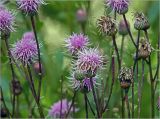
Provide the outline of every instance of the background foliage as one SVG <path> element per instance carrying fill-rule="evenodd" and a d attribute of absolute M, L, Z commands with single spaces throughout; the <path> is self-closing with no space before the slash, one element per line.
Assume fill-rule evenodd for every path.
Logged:
<path fill-rule="evenodd" d="M 66 51 L 64 47 L 64 39 L 68 37 L 73 32 L 77 33 L 81 33 L 81 28 L 76 19 L 76 13 L 77 9 L 87 7 L 89 1 L 81 0 L 83 1 L 70 0 L 72 1 L 67 0 L 61 1 L 49 0 L 45 2 L 48 4 L 40 7 L 38 16 L 36 16 L 36 26 L 38 33 L 38 38 L 42 45 L 41 50 L 43 65 L 45 72 L 43 79 L 41 99 L 42 104 L 44 108 L 45 115 L 48 115 L 48 110 L 52 104 L 60 99 L 61 97 L 60 89 L 61 85 L 60 81 L 63 77 L 63 98 L 71 99 L 73 95 L 73 90 L 68 86 L 69 82 L 67 78 L 69 75 L 71 67 L 71 58 Z M 99 80 L 99 82 L 104 79 L 104 83 L 107 87 L 105 91 L 105 96 L 107 100 L 111 83 L 110 68 L 111 55 L 112 45 L 111 38 L 100 35 L 96 27 L 96 20 L 105 13 L 106 14 L 112 14 L 112 12 L 106 9 L 105 9 L 103 0 L 92 0 L 91 2 L 89 18 L 87 22 L 86 33 L 90 39 L 91 45 L 95 47 L 99 46 L 100 49 L 103 50 L 109 61 Z M 133 27 L 133 12 L 140 11 L 144 12 L 147 16 L 150 22 L 151 26 L 149 30 L 149 36 L 152 45 L 155 49 L 157 46 L 158 34 L 160 26 L 159 21 L 160 5 L 158 0 L 149 1 L 143 0 L 132 0 L 129 9 L 129 11 L 126 15 L 130 23 L 132 33 L 134 34 L 134 39 L 136 39 L 137 31 Z M 7 3 L 7 7 L 16 11 L 16 32 L 11 33 L 10 44 L 11 44 L 20 39 L 23 33 L 31 30 L 30 19 L 23 14 L 17 10 L 15 2 L 11 0 Z M 9 69 L 9 62 L 7 56 L 6 50 L 1 50 L 1 73 L 0 71 L 1 84 L 4 92 L 4 97 L 9 108 L 11 111 L 12 107 L 10 101 L 10 89 L 11 73 Z M 19 103 L 19 113 L 20 117 L 27 117 L 29 108 L 27 104 L 32 105 L 35 103 L 32 98 L 31 93 L 27 84 L 24 77 L 20 74 L 17 68 L 15 66 L 17 78 L 21 83 L 23 88 L 23 93 L 18 97 Z M 108 111 L 104 115 L 104 117 L 114 117 L 112 118 L 120 117 L 121 113 L 121 101 L 120 92 L 119 81 L 116 79 Z M 147 65 L 145 65 L 145 78 L 142 96 L 142 109 L 141 117 L 151 117 L 150 90 L 150 85 L 148 69 Z M 125 36 L 124 54 L 123 65 L 128 66 L 128 67 L 133 66 L 133 55 L 135 51 L 129 36 Z M 80 109 L 78 113 L 73 116 L 77 117 L 85 117 L 84 103 L 83 96 L 80 92 L 76 98 L 77 106 Z M 156 56 L 157 54 L 154 50 L 152 54 L 152 65 L 154 73 L 156 68 L 157 62 Z M 135 97 L 136 101 L 135 108 L 136 110 L 135 115 L 137 115 L 137 101 L 138 97 L 137 95 L 138 83 L 136 83 L 135 88 Z M 121 42 L 121 36 L 118 34 L 116 37 L 118 48 L 120 48 Z M 92 94 L 88 94 L 88 96 L 93 106 L 94 104 Z M 155 101 L 157 102 L 159 92 L 160 88 L 156 92 L 156 96 Z M 1 41 L 1 49 L 5 49 L 4 41 Z M 96 91 L 102 92 L 102 87 L 98 86 Z M 122 19 L 122 16 L 117 15 L 117 24 L 120 19 Z M 158 118 L 158 111 L 155 104 L 156 116 Z M 129 91 L 129 101 L 131 101 L 131 91 Z M 35 82 L 38 83 L 38 78 L 34 78 Z M 141 73 L 141 63 L 139 63 L 140 68 L 139 70 Z M 38 115 L 36 108 L 35 110 L 35 115 Z M 141 37 L 145 37 L 143 33 L 141 33 Z M 91 112 L 88 116 L 92 117 Z M 138 76 L 141 78 L 141 75 Z"/>

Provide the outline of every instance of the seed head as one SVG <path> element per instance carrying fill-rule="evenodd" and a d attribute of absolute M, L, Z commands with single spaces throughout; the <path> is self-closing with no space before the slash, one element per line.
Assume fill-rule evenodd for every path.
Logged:
<path fill-rule="evenodd" d="M 142 13 L 136 12 L 134 15 L 135 20 L 134 24 L 134 28 L 137 30 L 147 30 L 150 26 L 149 22 L 145 15 Z"/>
<path fill-rule="evenodd" d="M 132 68 L 122 67 L 120 71 L 120 73 L 118 77 L 120 81 L 121 87 L 125 89 L 128 89 L 130 86 L 133 79 L 133 72 Z"/>
<path fill-rule="evenodd" d="M 53 105 L 49 111 L 49 116 L 53 118 L 61 118 L 59 117 L 64 118 L 65 118 L 65 114 L 66 115 L 68 111 L 70 106 L 71 106 L 71 102 L 68 102 L 67 99 L 63 99 L 59 101 L 53 104 Z M 70 112 L 73 112 L 73 108 L 72 106 Z M 75 108 L 75 112 L 79 111 L 77 110 L 79 109 Z M 62 108 L 61 106 L 62 103 Z"/>
<path fill-rule="evenodd" d="M 141 39 L 141 42 L 139 44 L 138 57 L 139 58 L 141 58 L 145 59 L 149 56 L 150 56 L 152 49 L 151 45 L 147 40 Z"/>
<path fill-rule="evenodd" d="M 100 32 L 105 34 L 106 35 L 111 36 L 116 34 L 117 32 L 116 24 L 115 23 L 113 19 L 111 19 L 111 17 L 106 16 L 102 16 L 100 17 L 102 18 L 98 19 L 97 24 L 98 27 Z"/>
<path fill-rule="evenodd" d="M 22 38 L 21 40 L 14 44 L 13 49 L 12 47 L 11 52 L 15 59 L 21 62 L 25 65 L 26 64 L 31 62 L 29 61 L 32 61 L 37 58 L 37 52 L 38 54 L 37 49 L 37 47 L 36 42 L 34 36 L 33 37 L 25 35 L 27 34 L 31 34 L 29 33 L 25 33 Z"/>
<path fill-rule="evenodd" d="M 111 8 L 113 10 L 120 14 L 125 14 L 128 10 L 129 0 L 106 0 L 106 3 L 105 4 Z"/>
<path fill-rule="evenodd" d="M 28 15 L 31 15 L 32 16 L 36 14 L 40 5 L 45 3 L 44 2 L 43 0 L 16 0 L 18 7 L 21 11 Z"/>

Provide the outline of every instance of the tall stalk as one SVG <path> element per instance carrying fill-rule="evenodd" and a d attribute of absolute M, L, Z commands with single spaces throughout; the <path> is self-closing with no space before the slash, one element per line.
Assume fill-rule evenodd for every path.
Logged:
<path fill-rule="evenodd" d="M 4 35 L 4 39 L 7 50 L 8 54 L 10 67 L 11 68 L 12 78 L 13 83 L 15 80 L 15 73 L 12 62 L 11 55 L 12 57 L 10 50 L 8 40 L 6 35 Z M 12 117 L 14 117 L 15 111 L 15 100 L 16 102 L 15 98 L 15 94 L 13 93 L 12 98 Z M 13 92 L 14 92 L 14 88 L 13 87 Z"/>
<path fill-rule="evenodd" d="M 38 56 L 39 68 L 39 79 L 38 92 L 38 103 L 40 99 L 41 88 L 42 80 L 42 71 L 41 62 L 40 51 L 39 44 L 37 36 L 36 28 L 35 25 L 34 18 L 35 17 L 31 16 L 31 21 L 32 27 L 35 37 L 37 48 L 38 52 Z"/>
<path fill-rule="evenodd" d="M 94 88 L 93 83 L 93 81 L 91 77 L 90 79 L 91 86 L 92 90 L 92 93 L 94 98 L 95 106 L 96 104 L 97 117 L 100 118 L 99 107 L 98 106 L 98 102 Z"/>
<path fill-rule="evenodd" d="M 88 110 L 87 99 L 87 95 L 88 94 L 84 93 L 84 97 L 85 105 L 86 117 L 86 119 L 88 119 Z"/>
<path fill-rule="evenodd" d="M 123 55 L 124 45 L 124 41 L 125 37 L 126 36 L 122 35 L 122 39 L 121 46 L 121 53 L 120 51 L 121 55 L 121 63 L 122 65 Z"/>
<path fill-rule="evenodd" d="M 138 92 L 138 118 L 140 118 L 141 106 L 142 93 L 144 81 L 144 60 L 142 58 L 142 78 L 141 82 L 139 78 L 139 81 L 138 86 L 139 84 L 138 89 L 139 87 Z"/>
<path fill-rule="evenodd" d="M 153 119 L 155 115 L 154 104 L 155 106 L 154 98 L 155 100 L 155 95 L 154 90 L 155 92 L 154 85 L 154 79 L 153 75 L 152 70 L 151 58 L 149 55 L 148 61 L 149 59 L 148 63 L 150 76 L 151 88 L 151 113 L 152 111 L 151 115 Z M 145 32 L 145 35 L 148 42 L 149 40 L 149 38 L 147 30 L 143 31 Z"/>
<path fill-rule="evenodd" d="M 108 99 L 104 108 L 103 109 L 102 113 L 104 113 L 108 106 L 112 93 L 114 83 L 115 77 L 115 64 L 114 55 L 112 55 L 112 81 L 109 95 Z"/>
<path fill-rule="evenodd" d="M 128 114 L 128 118 L 132 117 L 130 115 L 130 109 L 128 97 L 128 93 L 125 93 L 125 99 L 127 108 Z"/>

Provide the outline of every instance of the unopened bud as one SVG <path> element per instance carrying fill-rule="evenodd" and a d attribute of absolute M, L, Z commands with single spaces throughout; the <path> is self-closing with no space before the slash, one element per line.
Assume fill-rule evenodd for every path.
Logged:
<path fill-rule="evenodd" d="M 22 91 L 22 87 L 20 83 L 21 82 L 15 79 L 13 81 L 12 79 L 11 86 L 12 92 L 16 95 L 20 95 Z"/>
<path fill-rule="evenodd" d="M 127 26 L 126 25 L 124 20 L 121 20 L 119 24 L 118 31 L 120 35 L 124 35 L 123 36 L 128 34 Z M 127 22 L 129 29 L 130 27 L 130 25 L 128 21 Z"/>
<path fill-rule="evenodd" d="M 40 69 L 39 62 L 35 62 L 33 65 L 34 70 L 37 75 L 44 75 L 44 70 L 42 64 L 41 65 L 41 72 L 40 74 Z"/>
<path fill-rule="evenodd" d="M 78 22 L 82 23 L 86 22 L 87 18 L 87 13 L 85 9 L 78 9 L 76 14 L 76 18 Z"/>

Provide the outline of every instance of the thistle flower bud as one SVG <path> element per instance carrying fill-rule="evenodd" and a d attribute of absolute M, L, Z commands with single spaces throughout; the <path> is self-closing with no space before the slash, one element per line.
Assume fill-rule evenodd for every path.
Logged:
<path fill-rule="evenodd" d="M 28 15 L 32 16 L 36 14 L 40 5 L 45 3 L 44 2 L 43 0 L 16 0 L 18 8 L 23 12 Z"/>
<path fill-rule="evenodd" d="M 20 95 L 22 91 L 22 87 L 20 83 L 20 81 L 19 81 L 15 79 L 16 80 L 12 80 L 11 85 L 11 87 L 13 94 L 18 95 Z"/>
<path fill-rule="evenodd" d="M 137 12 L 137 13 L 134 14 L 135 21 L 134 24 L 134 28 L 137 30 L 147 30 L 150 26 L 149 22 L 145 15 L 142 13 Z"/>
<path fill-rule="evenodd" d="M 81 74 L 82 72 L 79 74 L 77 74 L 81 71 L 74 71 L 71 75 L 71 77 L 69 77 L 71 85 L 70 86 L 75 90 L 79 90 L 84 93 L 87 93 L 91 91 L 92 89 L 90 81 L 90 78 L 88 78 L 84 75 L 86 74 Z M 94 77 L 93 76 L 91 80 L 93 81 L 93 82 L 94 87 L 97 83 L 96 82 L 96 78 Z"/>
<path fill-rule="evenodd" d="M 110 18 L 112 17 L 105 16 L 101 16 L 101 18 L 97 20 L 97 26 L 98 24 L 97 28 L 98 27 L 100 32 L 106 34 L 104 35 L 112 36 L 116 34 L 117 32 L 116 24 L 115 23 L 113 19 Z"/>
<path fill-rule="evenodd" d="M 128 34 L 128 31 L 124 20 L 121 20 L 119 24 L 118 29 L 119 34 L 124 36 Z M 128 21 L 127 22 L 129 29 L 130 27 L 130 25 Z"/>
<path fill-rule="evenodd" d="M 141 39 L 141 42 L 139 44 L 138 54 L 138 58 L 140 59 L 142 59 L 140 58 L 145 59 L 149 56 L 150 56 L 152 50 L 151 45 L 147 40 Z"/>
<path fill-rule="evenodd" d="M 83 23 L 85 23 L 87 19 L 87 13 L 85 9 L 78 9 L 76 14 L 76 18 L 78 22 Z"/>
<path fill-rule="evenodd" d="M 121 88 L 126 89 L 128 91 L 129 88 L 133 79 L 133 72 L 132 68 L 122 67 L 120 71 L 120 73 L 118 77 L 120 81 Z"/>
<path fill-rule="evenodd" d="M 42 75 L 43 77 L 44 73 L 44 69 L 42 63 L 41 66 L 42 74 L 40 74 L 40 71 L 39 62 L 35 62 L 33 65 L 33 68 L 36 74 L 38 75 Z"/>
<path fill-rule="evenodd" d="M 2 107 L 1 108 L 1 118 L 3 118 L 8 117 L 8 113 L 6 108 Z"/>
<path fill-rule="evenodd" d="M 123 14 L 127 13 L 128 10 L 129 0 L 106 0 L 106 3 L 105 4 L 111 8 L 111 9 L 115 11 L 119 14 Z"/>

